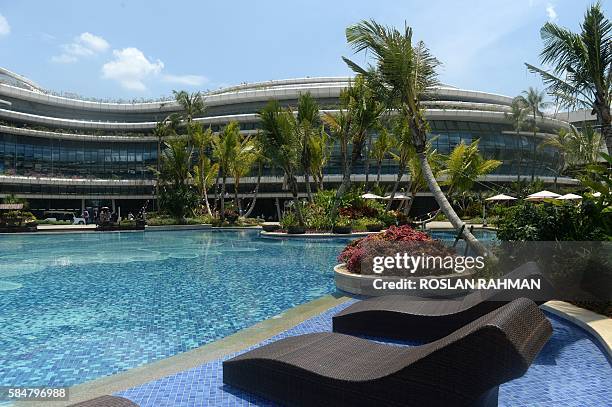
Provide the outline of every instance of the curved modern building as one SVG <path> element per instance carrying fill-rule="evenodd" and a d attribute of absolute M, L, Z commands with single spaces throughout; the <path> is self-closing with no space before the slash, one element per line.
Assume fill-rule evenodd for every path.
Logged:
<path fill-rule="evenodd" d="M 154 176 L 149 169 L 157 164 L 157 139 L 151 135 L 155 124 L 171 113 L 180 111 L 180 106 L 174 101 L 131 103 L 118 103 L 91 101 L 54 95 L 25 78 L 0 67 L 0 197 L 12 194 L 29 199 L 32 209 L 80 210 L 85 207 L 120 206 L 130 210 L 141 206 L 147 200 L 155 201 Z M 568 127 L 567 122 L 547 116 L 538 120 L 539 133 L 535 137 L 528 131 L 517 133 L 506 118 L 512 98 L 505 96 L 443 85 L 435 89 L 432 99 L 425 102 L 435 148 L 442 153 L 447 153 L 462 140 L 469 142 L 478 138 L 483 156 L 503 160 L 503 165 L 481 181 L 496 186 L 534 175 L 548 183 L 554 180 L 557 153 L 551 149 L 536 149 L 538 144 L 562 127 Z M 311 92 L 323 110 L 331 111 L 337 108 L 340 91 L 347 86 L 349 77 L 323 77 L 282 80 L 240 85 L 205 94 L 206 112 L 195 120 L 217 132 L 231 121 L 237 121 L 244 133 L 256 131 L 259 126 L 257 112 L 271 99 L 278 99 L 282 105 L 295 106 L 300 93 Z M 260 213 L 276 197 L 288 197 L 288 192 L 282 189 L 283 179 L 268 168 L 262 180 Z M 333 153 L 326 171 L 325 181 L 331 185 L 340 181 L 340 164 L 338 154 Z M 394 161 L 388 158 L 383 165 L 383 181 L 390 182 L 395 179 L 396 167 Z M 241 195 L 250 196 L 256 178 L 252 177 L 241 181 Z M 364 168 L 356 168 L 355 181 L 365 180 Z M 572 182 L 568 178 L 558 182 Z"/>

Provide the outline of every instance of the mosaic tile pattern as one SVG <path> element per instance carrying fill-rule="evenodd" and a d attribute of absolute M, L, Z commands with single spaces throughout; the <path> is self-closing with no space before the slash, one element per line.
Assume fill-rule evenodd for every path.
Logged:
<path fill-rule="evenodd" d="M 14 288 L 0 290 L 0 385 L 34 386 L 69 386 L 122 371 L 174 355 L 221 338 L 334 290 L 332 267 L 345 241 L 331 241 L 307 243 L 289 241 L 277 242 L 257 238 L 257 231 L 218 232 L 208 231 L 179 231 L 181 232 L 0 236 L 0 283 L 0 287 Z"/>
<path fill-rule="evenodd" d="M 612 398 L 610 390 L 612 383 L 612 367 L 602 351 L 586 332 L 553 315 L 548 315 L 554 330 L 553 336 L 529 369 L 526 375 L 521 378 L 500 386 L 499 407 L 525 407 L 529 406 L 564 407 L 568 406 L 599 407 L 612 405 Z M 271 402 L 222 384 L 222 360 L 216 360 L 192 369 L 115 394 L 131 399 L 142 407 L 232 406 L 274 406 Z M 331 316 L 350 304 L 343 304 L 302 323 L 293 328 L 263 342 L 265 344 L 285 337 L 315 332 L 331 331 Z"/>

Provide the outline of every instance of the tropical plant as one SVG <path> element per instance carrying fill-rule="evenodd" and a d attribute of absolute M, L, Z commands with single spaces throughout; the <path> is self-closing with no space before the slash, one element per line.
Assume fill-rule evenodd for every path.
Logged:
<path fill-rule="evenodd" d="M 522 97 L 515 97 L 512 102 L 510 108 L 510 112 L 504 113 L 506 119 L 511 122 L 516 133 L 516 139 L 518 147 L 517 149 L 519 156 L 519 163 L 517 171 L 517 181 L 520 181 L 522 168 L 523 154 L 522 144 L 523 138 L 520 134 L 525 124 L 529 112 Z"/>
<path fill-rule="evenodd" d="M 310 93 L 299 94 L 298 100 L 296 129 L 301 145 L 301 157 L 300 159 L 302 170 L 304 174 L 306 190 L 309 200 L 312 200 L 312 194 L 310 180 L 310 176 L 315 170 L 312 166 L 317 165 L 313 161 L 313 153 L 312 148 L 316 146 L 317 141 L 314 139 L 320 136 L 319 127 L 320 118 L 319 113 L 319 107 L 317 103 Z"/>
<path fill-rule="evenodd" d="M 537 125 L 537 117 L 543 118 L 544 116 L 542 110 L 548 107 L 550 103 L 545 101 L 545 92 L 544 92 L 530 86 L 527 91 L 523 91 L 523 95 L 518 97 L 525 106 L 525 107 L 532 115 L 530 120 L 531 128 L 533 132 L 533 138 L 532 142 L 533 146 L 532 155 L 532 164 L 531 181 L 535 179 L 536 164 L 538 161 L 536 155 L 537 141 L 537 133 L 539 129 Z"/>
<path fill-rule="evenodd" d="M 408 163 L 411 157 L 416 155 L 412 137 L 411 130 L 406 120 L 400 119 L 393 126 L 392 137 L 395 148 L 395 151 L 391 151 L 390 154 L 394 160 L 398 162 L 398 168 L 396 180 L 393 186 L 387 206 L 388 211 L 391 207 L 392 203 L 401 181 L 406 171 Z"/>
<path fill-rule="evenodd" d="M 238 123 L 233 121 L 226 125 L 221 132 L 212 138 L 213 156 L 216 160 L 219 166 L 219 172 L 222 184 L 221 183 L 220 210 L 221 219 L 224 220 L 225 212 L 225 198 L 227 178 L 231 173 L 232 166 L 235 161 L 239 143 L 240 143 L 240 129 Z"/>
<path fill-rule="evenodd" d="M 261 122 L 261 141 L 263 154 L 270 159 L 273 164 L 282 169 L 291 190 L 299 226 L 304 226 L 304 219 L 302 215 L 301 206 L 298 195 L 298 188 L 296 174 L 300 166 L 301 160 L 302 148 L 299 135 L 296 129 L 296 121 L 291 109 L 282 109 L 277 100 L 271 100 L 262 110 L 259 114 Z"/>
<path fill-rule="evenodd" d="M 219 164 L 213 163 L 207 155 L 207 150 L 212 141 L 213 136 L 211 128 L 204 130 L 199 122 L 194 127 L 191 137 L 193 147 L 196 153 L 196 163 L 193 168 L 193 173 L 194 183 L 200 195 L 200 203 L 204 202 L 207 214 L 213 216 L 208 199 L 207 190 L 211 188 L 219 171 Z"/>
<path fill-rule="evenodd" d="M 502 162 L 498 160 L 488 159 L 484 159 L 479 152 L 478 146 L 480 140 L 476 139 L 471 144 L 465 144 L 463 140 L 457 145 L 453 149 L 449 155 L 444 159 L 444 169 L 439 172 L 445 179 L 442 184 L 448 186 L 448 194 L 451 195 L 471 190 L 475 182 L 478 178 L 488 174 L 500 166 Z"/>
<path fill-rule="evenodd" d="M 407 189 L 411 196 L 411 199 L 407 200 L 403 209 L 404 213 L 408 215 L 416 197 L 417 193 L 423 190 L 427 187 L 427 180 L 424 178 L 419 158 L 414 149 L 411 149 L 409 158 L 407 164 L 407 168 L 410 175 L 410 181 Z M 434 175 L 435 175 L 437 178 L 442 166 L 442 156 L 432 146 L 432 140 L 430 140 L 427 145 L 425 152 L 427 157 L 428 162 Z"/>
<path fill-rule="evenodd" d="M 573 126 L 569 129 L 561 128 L 554 137 L 548 138 L 540 143 L 539 148 L 552 147 L 556 149 L 559 153 L 559 157 L 555 171 L 555 187 L 557 182 L 557 177 L 561 175 L 569 169 L 575 169 L 581 166 L 593 164 L 597 163 L 600 157 L 602 142 L 601 134 L 595 131 L 592 126 L 585 124 L 581 130 L 579 130 Z"/>
<path fill-rule="evenodd" d="M 251 136 L 247 136 L 238 141 L 235 146 L 236 151 L 233 155 L 233 159 L 230 163 L 230 173 L 234 180 L 234 204 L 237 209 L 239 214 L 242 214 L 242 204 L 238 196 L 240 182 L 241 178 L 246 177 L 250 172 L 257 159 L 258 153 L 256 149 L 255 143 Z"/>
<path fill-rule="evenodd" d="M 415 149 L 420 161 L 424 177 L 427 181 L 429 188 L 441 209 L 456 229 L 461 230 L 465 240 L 480 253 L 486 253 L 487 249 L 470 233 L 452 207 L 438 184 L 427 159 L 426 151 L 427 141 L 427 123 L 421 103 L 422 98 L 430 88 L 438 84 L 436 70 L 440 63 L 430 52 L 423 42 L 412 44 L 413 31 L 406 25 L 403 32 L 393 28 L 383 26 L 374 21 L 362 21 L 361 23 L 348 27 L 346 31 L 347 40 L 356 52 L 366 51 L 374 59 L 375 65 L 365 69 L 345 57 L 345 62 L 356 72 L 368 77 L 368 81 L 381 99 L 385 101 L 388 107 L 397 109 L 400 115 L 409 127 Z"/>
<path fill-rule="evenodd" d="M 382 126 L 379 129 L 377 138 L 372 144 L 371 154 L 371 158 L 375 160 L 377 167 L 377 172 L 375 188 L 379 187 L 380 183 L 382 164 L 383 160 L 388 156 L 391 150 L 394 146 L 394 139 L 390 136 L 389 132 L 386 127 Z"/>
<path fill-rule="evenodd" d="M 200 92 L 189 93 L 183 90 L 179 91 L 173 91 L 176 102 L 181 106 L 182 110 L 181 117 L 186 121 L 188 126 L 190 125 L 194 117 L 201 114 L 205 111 L 205 106 L 203 98 Z"/>
<path fill-rule="evenodd" d="M 322 125 L 317 136 L 313 137 L 309 140 L 310 144 L 309 148 L 310 158 L 310 170 L 317 186 L 317 190 L 320 191 L 324 189 L 323 177 L 324 177 L 323 171 L 329 159 L 331 153 L 330 148 L 330 138 Z"/>
<path fill-rule="evenodd" d="M 361 158 L 368 134 L 373 129 L 377 127 L 380 119 L 385 110 L 384 105 L 379 101 L 378 96 L 366 80 L 364 75 L 358 74 L 355 78 L 354 82 L 341 92 L 340 99 L 340 108 L 338 112 L 324 114 L 323 119 L 330 129 L 332 135 L 339 142 L 341 154 L 343 175 L 341 184 L 336 192 L 336 199 L 340 199 L 349 189 L 351 182 L 351 175 L 355 166 Z M 349 141 L 351 154 L 349 159 L 348 153 L 349 148 Z"/>
<path fill-rule="evenodd" d="M 170 139 L 165 142 L 165 148 L 162 153 L 160 170 L 157 174 L 160 188 L 160 207 L 177 218 L 184 219 L 186 214 L 193 211 L 193 207 L 197 206 L 198 198 L 191 185 L 192 176 L 191 171 L 192 153 L 192 149 L 188 148 L 186 140 L 179 138 Z"/>
<path fill-rule="evenodd" d="M 608 154 L 612 154 L 612 119 L 610 111 L 612 98 L 612 24 L 603 12 L 599 2 L 589 6 L 580 27 L 580 33 L 575 33 L 554 23 L 548 22 L 541 28 L 541 36 L 544 43 L 544 48 L 540 54 L 541 63 L 553 66 L 551 72 L 526 63 L 530 71 L 540 74 L 546 86 L 549 93 L 559 99 L 564 106 L 570 108 L 582 107 L 591 109 L 596 116 L 608 150 Z"/>

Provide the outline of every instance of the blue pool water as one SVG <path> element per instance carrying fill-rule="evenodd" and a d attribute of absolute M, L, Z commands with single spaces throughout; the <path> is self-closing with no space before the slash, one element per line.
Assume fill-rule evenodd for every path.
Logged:
<path fill-rule="evenodd" d="M 68 386 L 111 374 L 171 356 L 223 337 L 296 306 L 334 291 L 332 268 L 344 241 L 308 242 L 259 240 L 256 231 L 221 232 L 203 231 L 0 236 L 0 385 L 21 385 Z"/>

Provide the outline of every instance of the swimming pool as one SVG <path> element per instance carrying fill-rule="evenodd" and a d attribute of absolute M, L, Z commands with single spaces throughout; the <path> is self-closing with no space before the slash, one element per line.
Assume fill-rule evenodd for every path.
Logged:
<path fill-rule="evenodd" d="M 174 232 L 98 233 L 0 236 L 0 385 L 22 385 L 69 386 L 125 370 L 186 351 L 223 337 L 335 290 L 332 268 L 345 242 L 337 240 L 321 242 L 269 241 L 257 238 L 258 231 L 179 231 Z"/>

